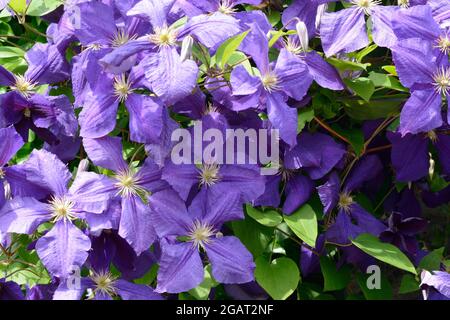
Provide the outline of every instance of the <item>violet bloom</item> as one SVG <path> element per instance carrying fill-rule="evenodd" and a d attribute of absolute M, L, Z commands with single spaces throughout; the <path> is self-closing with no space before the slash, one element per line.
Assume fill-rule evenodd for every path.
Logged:
<path fill-rule="evenodd" d="M 32 184 L 40 185 L 48 190 L 47 202 L 42 202 L 30 197 L 16 197 L 12 200 L 8 201 L 0 211 L 0 230 L 8 233 L 31 234 L 42 224 L 50 221 L 54 223 L 50 231 L 40 238 L 36 244 L 36 251 L 44 265 L 52 275 L 62 278 L 69 276 L 75 266 L 81 266 L 88 256 L 87 252 L 91 247 L 91 243 L 88 237 L 74 225 L 74 220 L 84 218 L 87 213 L 100 214 L 106 210 L 112 193 L 104 192 L 107 182 L 107 178 L 96 174 L 87 172 L 79 173 L 70 188 L 67 187 L 72 177 L 68 169 L 55 155 L 43 150 L 34 150 L 22 168 L 25 172 L 27 180 Z"/>
<path fill-rule="evenodd" d="M 69 70 L 70 68 L 64 56 L 56 46 L 46 44 L 38 43 L 26 53 L 26 59 L 28 63 L 28 68 L 24 75 L 14 75 L 2 66 L 0 66 L 0 86 L 8 86 L 11 90 L 19 93 L 23 96 L 27 98 L 31 96 L 38 85 L 47 84 L 51 84 L 61 82 L 69 78 Z"/>
<path fill-rule="evenodd" d="M 351 7 L 333 13 L 327 12 L 322 17 L 320 27 L 320 35 L 324 51 L 327 57 L 340 53 L 350 53 L 365 47 L 369 44 L 365 16 L 370 16 L 372 20 L 372 31 L 373 41 L 378 45 L 382 47 L 390 47 L 395 44 L 396 38 L 391 25 L 392 15 L 401 8 L 394 6 L 382 6 L 380 0 L 350 0 Z"/>
<path fill-rule="evenodd" d="M 114 172 L 114 176 L 111 178 L 106 177 L 105 191 L 112 191 L 121 203 L 121 213 L 119 227 L 119 235 L 126 240 L 134 249 L 138 255 L 148 249 L 156 239 L 156 236 L 150 221 L 150 210 L 147 203 L 152 192 L 156 192 L 167 187 L 167 185 L 161 178 L 161 169 L 148 158 L 143 167 L 138 170 L 129 166 L 123 158 L 121 140 L 119 137 L 107 137 L 109 136 L 97 139 L 90 139 L 84 138 L 83 143 L 84 147 L 89 157 L 95 165 L 108 169 Z"/>
<path fill-rule="evenodd" d="M 186 15 L 190 16 L 194 16 L 199 15 L 205 13 L 210 13 L 219 12 L 226 15 L 231 15 L 237 12 L 237 6 L 243 4 L 257 5 L 261 4 L 262 0 L 188 0 L 176 0 L 176 6 L 180 7 L 184 11 Z"/>
<path fill-rule="evenodd" d="M 434 289 L 437 293 L 437 294 L 431 290 L 426 290 L 424 296 L 425 300 L 450 300 L 450 273 L 443 271 L 434 271 L 431 273 L 424 270 L 422 277 L 421 288 L 426 287 Z"/>
<path fill-rule="evenodd" d="M 418 251 L 418 247 L 417 240 L 413 237 L 422 231 L 426 228 L 427 224 L 426 220 L 419 218 L 414 217 L 404 218 L 402 214 L 397 212 L 391 214 L 388 220 L 388 228 L 384 231 L 379 236 L 382 241 L 391 243 L 404 251 L 409 253 L 413 255 Z"/>
<path fill-rule="evenodd" d="M 7 128 L 0 128 L 0 141 L 2 141 L 0 145 L 0 208 L 2 208 L 5 203 L 5 181 L 7 168 L 4 167 L 9 161 L 17 152 L 22 147 L 24 143 L 22 139 L 12 126 Z"/>
<path fill-rule="evenodd" d="M 282 22 L 284 26 L 288 29 L 295 29 L 293 22 L 297 19 L 304 22 L 308 31 L 309 38 L 315 37 L 319 29 L 322 16 L 326 10 L 327 6 L 327 3 L 332 0 L 295 0 L 282 12 Z"/>
<path fill-rule="evenodd" d="M 113 300 L 113 298 L 119 297 L 123 300 L 162 300 L 162 297 L 158 294 L 149 286 L 132 283 L 113 275 L 107 270 L 90 270 L 90 276 L 81 278 L 78 286 L 63 280 L 54 293 L 53 300 L 80 300 L 83 296 L 86 291 L 87 293 L 87 299 L 102 300 Z"/>
<path fill-rule="evenodd" d="M 231 77 L 232 93 L 235 99 L 233 103 L 233 111 L 240 111 L 252 108 L 262 111 L 266 110 L 270 122 L 274 129 L 279 129 L 281 139 L 291 146 L 296 145 L 297 127 L 297 109 L 289 106 L 286 101 L 290 97 L 300 101 L 306 94 L 312 82 L 312 78 L 309 75 L 309 70 L 303 61 L 289 53 L 286 49 L 282 49 L 275 65 L 269 63 L 268 54 L 269 51 L 267 39 L 265 35 L 257 24 L 251 24 L 252 31 L 247 40 L 251 42 L 251 46 L 247 45 L 245 51 L 251 55 L 258 68 L 256 71 L 259 75 L 252 75 L 241 65 L 232 70 Z"/>
<path fill-rule="evenodd" d="M 24 300 L 24 296 L 19 285 L 17 283 L 13 282 L 8 282 L 3 279 L 0 279 L 0 301 L 2 300 L 6 301 L 19 300 Z"/>
<path fill-rule="evenodd" d="M 184 203 L 175 192 L 168 190 L 157 193 L 151 198 L 150 205 L 152 209 L 152 221 L 158 235 L 162 239 L 160 244 L 162 251 L 157 281 L 157 292 L 177 293 L 187 291 L 197 286 L 203 281 L 204 272 L 201 252 L 205 252 L 211 264 L 213 278 L 223 284 L 246 283 L 254 279 L 253 274 L 255 266 L 252 256 L 242 244 L 239 239 L 233 236 L 224 236 L 220 231 L 225 222 L 242 218 L 242 208 L 237 208 L 240 195 L 229 191 L 214 199 L 210 198 L 205 201 L 203 197 L 197 197 L 187 210 Z"/>
<path fill-rule="evenodd" d="M 424 134 L 420 134 L 414 135 L 408 134 L 403 137 L 398 133 L 388 132 L 388 137 L 392 144 L 391 161 L 396 173 L 396 180 L 403 182 L 415 181 L 425 177 L 429 174 L 430 162 L 429 145 L 431 144 L 435 147 L 441 166 L 443 174 L 450 176 L 450 159 L 448 155 L 450 148 L 450 136 L 443 131 L 438 130 L 434 130 Z"/>
<path fill-rule="evenodd" d="M 91 90 L 86 99 L 79 117 L 80 126 L 81 128 L 80 135 L 85 138 L 100 138 L 110 133 L 116 126 L 116 122 L 118 107 L 122 103 L 126 106 L 129 116 L 130 137 L 133 141 L 141 143 L 147 143 L 156 142 L 162 133 L 163 125 L 163 113 L 167 111 L 161 101 L 157 98 L 135 93 L 140 86 L 140 80 L 143 75 L 143 70 L 136 66 L 129 75 L 123 74 L 118 76 L 114 76 L 103 73 L 101 78 Z"/>
<path fill-rule="evenodd" d="M 416 38 L 411 39 L 401 40 L 392 48 L 394 61 L 400 80 L 404 86 L 410 88 L 412 93 L 410 98 L 405 104 L 401 112 L 400 121 L 399 132 L 404 136 L 409 133 L 414 134 L 430 131 L 439 127 L 443 124 L 441 109 L 442 103 L 442 97 L 449 97 L 450 89 L 450 70 L 447 59 L 443 60 L 439 60 L 440 50 L 433 48 L 433 43 Z M 450 112 L 447 117 L 450 119 Z"/>
<path fill-rule="evenodd" d="M 138 16 L 147 19 L 152 26 L 150 32 L 146 35 L 126 43 L 101 59 L 101 63 L 109 70 L 117 69 L 123 61 L 141 52 L 149 52 L 141 63 L 146 71 L 146 77 L 150 84 L 150 89 L 162 99 L 166 104 L 170 105 L 190 94 L 196 85 L 198 68 L 195 62 L 181 56 L 178 52 L 178 42 L 186 37 L 191 36 L 207 47 L 213 47 L 239 32 L 239 26 L 233 18 L 220 13 L 209 15 L 202 15 L 194 17 L 181 27 L 169 24 L 170 20 L 168 16 L 176 0 L 161 1 L 157 0 L 142 0 L 127 12 L 129 16 Z"/>
<path fill-rule="evenodd" d="M 27 99 L 15 91 L 0 95 L 0 127 L 4 127 L 13 125 L 25 141 L 28 141 L 29 130 L 35 132 L 37 136 L 52 146 L 56 146 L 62 141 L 72 138 L 76 135 L 78 128 L 78 124 L 75 116 L 74 109 L 68 98 L 64 95 L 58 96 L 46 96 L 38 94 L 34 94 Z"/>

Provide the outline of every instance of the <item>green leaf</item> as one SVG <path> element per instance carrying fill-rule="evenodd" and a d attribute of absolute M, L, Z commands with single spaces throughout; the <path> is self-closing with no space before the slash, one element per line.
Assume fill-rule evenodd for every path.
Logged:
<path fill-rule="evenodd" d="M 0 46 L 0 59 L 16 57 L 22 57 L 25 55 L 25 51 L 20 48 L 7 46 Z"/>
<path fill-rule="evenodd" d="M 288 258 L 284 257 L 273 260 L 271 263 L 263 257 L 259 257 L 255 262 L 256 263 L 255 278 L 259 285 L 266 290 L 269 295 L 275 300 L 286 300 L 296 289 L 300 280 L 300 273 L 298 267 L 294 261 Z"/>
<path fill-rule="evenodd" d="M 398 95 L 394 96 L 390 96 L 389 98 L 375 98 L 368 102 L 363 100 L 353 99 L 348 99 L 342 100 L 344 107 L 345 112 L 353 119 L 362 121 L 365 120 L 374 120 L 391 116 L 396 115 L 399 113 L 402 103 L 405 102 L 408 96 L 404 95 Z"/>
<path fill-rule="evenodd" d="M 60 6 L 64 4 L 64 0 L 32 0 L 30 5 L 27 11 L 27 15 L 31 16 L 35 16 L 39 17 L 47 14 L 53 11 Z"/>
<path fill-rule="evenodd" d="M 351 272 L 350 267 L 346 265 L 338 269 L 336 267 L 335 263 L 329 258 L 324 256 L 320 258 L 320 265 L 321 269 L 324 279 L 324 287 L 323 291 L 335 291 L 345 289 L 351 279 Z"/>
<path fill-rule="evenodd" d="M 442 247 L 431 252 L 423 258 L 422 259 L 419 264 L 419 268 L 424 269 L 430 271 L 438 270 L 440 269 L 440 265 L 443 260 L 443 257 L 445 248 L 443 247 Z"/>
<path fill-rule="evenodd" d="M 382 69 L 386 71 L 388 73 L 394 76 L 398 76 L 395 66 L 391 65 L 389 66 L 383 66 Z"/>
<path fill-rule="evenodd" d="M 290 216 L 284 215 L 284 219 L 289 227 L 299 238 L 312 247 L 315 247 L 315 245 L 318 233 L 318 227 L 317 218 L 315 213 L 313 209 L 309 204 L 306 204 L 303 206 Z"/>
<path fill-rule="evenodd" d="M 218 64 L 219 67 L 222 68 L 226 65 L 232 55 L 238 48 L 242 42 L 248 34 L 250 30 L 248 30 L 231 38 L 225 41 L 218 49 L 216 55 L 216 60 Z"/>
<path fill-rule="evenodd" d="M 339 126 L 334 124 L 333 128 L 334 130 L 344 136 L 350 143 L 357 156 L 361 155 L 364 149 L 365 139 L 364 135 L 362 131 L 363 130 L 342 128 Z"/>
<path fill-rule="evenodd" d="M 369 79 L 373 82 L 376 87 L 380 87 L 387 88 L 403 92 L 409 92 L 409 90 L 402 85 L 398 79 L 392 76 L 385 74 L 373 72 L 369 72 Z"/>
<path fill-rule="evenodd" d="M 344 79 L 345 84 L 356 94 L 362 98 L 367 102 L 369 102 L 372 96 L 375 91 L 375 85 L 369 78 L 361 77 L 353 80 L 348 79 Z"/>
<path fill-rule="evenodd" d="M 207 265 L 204 270 L 204 279 L 203 281 L 200 285 L 195 288 L 190 290 L 188 293 L 195 297 L 198 300 L 207 300 L 211 290 L 211 288 L 218 286 L 218 282 L 214 280 L 212 274 L 211 265 Z"/>
<path fill-rule="evenodd" d="M 382 242 L 376 237 L 370 234 L 365 233 L 358 236 L 356 239 L 352 240 L 353 244 L 360 249 L 371 256 L 377 259 L 400 269 L 410 272 L 414 274 L 418 274 L 417 273 L 414 266 L 407 256 L 400 251 L 397 247 L 391 244 Z"/>
<path fill-rule="evenodd" d="M 371 274 L 365 274 L 357 273 L 357 281 L 364 295 L 367 300 L 391 300 L 393 296 L 393 292 L 392 287 L 389 281 L 386 276 L 382 272 L 380 275 L 380 287 L 378 290 L 377 288 L 369 289 L 367 285 L 367 280 Z"/>
<path fill-rule="evenodd" d="M 307 123 L 311 122 L 314 118 L 315 114 L 314 109 L 313 107 L 305 107 L 307 108 L 303 108 L 298 111 L 298 122 L 297 133 L 300 133 L 305 127 Z"/>
<path fill-rule="evenodd" d="M 24 13 L 27 6 L 26 0 L 10 0 L 9 5 L 13 10 L 19 13 Z"/>
<path fill-rule="evenodd" d="M 369 63 L 360 63 L 346 60 L 342 60 L 335 58 L 329 58 L 325 60 L 327 61 L 338 69 L 342 71 L 348 71 L 346 70 L 355 71 L 364 71 L 368 69 L 366 68 L 372 65 Z"/>
<path fill-rule="evenodd" d="M 409 274 L 405 274 L 402 278 L 400 286 L 398 293 L 400 294 L 404 294 L 414 292 L 418 290 L 419 290 L 419 285 L 420 285 L 417 281 L 414 276 Z"/>
<path fill-rule="evenodd" d="M 253 255 L 255 258 L 259 256 L 266 251 L 271 240 L 273 236 L 273 229 L 263 226 L 252 219 L 246 219 L 237 221 L 233 221 L 231 224 L 235 236 L 239 238 L 246 247 Z"/>
<path fill-rule="evenodd" d="M 363 59 L 365 57 L 372 52 L 378 48 L 379 47 L 375 44 L 373 44 L 371 45 L 366 47 L 360 51 L 355 55 L 356 60 L 359 62 L 361 62 Z"/>
<path fill-rule="evenodd" d="M 278 225 L 282 222 L 283 218 L 282 217 L 279 213 L 274 210 L 270 210 L 266 211 L 263 212 L 249 205 L 246 205 L 246 211 L 249 216 L 259 223 L 265 226 L 272 227 L 274 227 Z"/>

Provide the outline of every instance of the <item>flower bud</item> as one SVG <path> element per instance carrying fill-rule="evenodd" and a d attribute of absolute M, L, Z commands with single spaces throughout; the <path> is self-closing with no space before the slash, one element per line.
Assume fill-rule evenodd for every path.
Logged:
<path fill-rule="evenodd" d="M 296 25 L 296 28 L 297 32 L 300 42 L 303 52 L 307 52 L 307 51 L 309 47 L 309 39 L 307 27 L 303 21 L 299 21 Z"/>
<path fill-rule="evenodd" d="M 181 61 L 183 62 L 186 60 L 191 59 L 192 55 L 192 50 L 194 42 L 194 39 L 190 36 L 188 36 L 184 38 L 182 42 L 181 53 Z"/>
<path fill-rule="evenodd" d="M 319 5 L 317 11 L 316 15 L 315 26 L 316 30 L 319 30 L 321 22 L 321 20 L 328 7 L 328 6 L 326 3 L 324 4 Z"/>

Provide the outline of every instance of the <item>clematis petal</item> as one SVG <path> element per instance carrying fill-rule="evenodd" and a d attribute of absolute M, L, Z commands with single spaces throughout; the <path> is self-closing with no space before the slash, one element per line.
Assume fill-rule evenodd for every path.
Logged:
<path fill-rule="evenodd" d="M 158 141 L 163 129 L 163 117 L 164 107 L 162 103 L 159 99 L 141 95 L 133 94 L 128 97 L 126 104 L 130 118 L 130 124 L 129 122 L 131 140 L 140 143 L 149 143 Z"/>
<path fill-rule="evenodd" d="M 14 75 L 8 70 L 6 69 L 2 66 L 0 66 L 0 86 L 11 86 L 15 81 Z"/>
<path fill-rule="evenodd" d="M 176 1 L 174 0 L 141 0 L 134 5 L 127 13 L 128 16 L 135 16 L 135 15 L 147 17 L 154 28 L 159 27 L 167 26 L 167 21 L 166 17 Z"/>
<path fill-rule="evenodd" d="M 362 187 L 363 183 L 370 181 L 382 173 L 383 169 L 383 165 L 380 159 L 377 155 L 367 155 L 362 158 L 354 167 L 349 174 L 344 186 L 345 191 L 349 192 L 357 189 Z"/>
<path fill-rule="evenodd" d="M 321 20 L 320 33 L 325 54 L 329 57 L 338 53 L 349 53 L 367 46 L 369 42 L 366 31 L 366 25 L 364 13 L 363 11 L 356 8 L 349 8 L 333 13 L 324 13 Z"/>
<path fill-rule="evenodd" d="M 432 273 L 426 272 L 424 277 L 423 277 L 421 285 L 425 284 L 429 286 L 433 287 L 443 295 L 448 298 L 450 299 L 450 274 L 446 272 L 440 271 L 433 271 Z"/>
<path fill-rule="evenodd" d="M 179 37 L 181 38 L 186 35 L 190 35 L 197 39 L 201 43 L 208 48 L 214 48 L 229 38 L 239 33 L 240 29 L 238 21 L 231 16 L 216 12 L 210 15 L 201 15 L 191 18 L 180 31 Z"/>
<path fill-rule="evenodd" d="M 336 206 L 339 200 L 340 182 L 339 177 L 336 172 L 332 172 L 329 177 L 327 181 L 321 186 L 317 187 L 317 191 L 321 201 L 324 207 L 324 213 L 329 214 Z"/>
<path fill-rule="evenodd" d="M 32 234 L 37 228 L 41 224 L 52 219 L 47 205 L 32 198 L 26 197 L 22 198 L 18 197 L 7 202 L 0 210 L 0 231 L 9 233 Z"/>
<path fill-rule="evenodd" d="M 285 49 L 281 49 L 274 71 L 278 80 L 278 84 L 287 95 L 299 101 L 303 99 L 312 83 L 313 80 L 306 64 L 302 59 L 294 55 Z"/>
<path fill-rule="evenodd" d="M 226 236 L 221 238 L 217 238 L 204 246 L 208 257 L 211 263 L 213 278 L 224 284 L 237 283 L 246 283 L 254 280 L 254 275 L 255 266 L 252 255 L 245 247 L 238 238 L 231 236 Z"/>
<path fill-rule="evenodd" d="M 85 234 L 69 221 L 59 220 L 48 233 L 39 239 L 36 244 L 36 251 L 42 262 L 49 272 L 53 275 L 64 279 L 73 273 L 74 268 L 80 268 L 84 263 L 88 256 L 88 251 L 91 247 L 91 241 Z"/>
<path fill-rule="evenodd" d="M 161 243 L 162 252 L 160 260 L 160 265 L 157 280 L 157 287 L 155 291 L 161 293 L 165 292 L 170 293 L 177 293 L 187 291 L 198 286 L 203 281 L 204 275 L 203 265 L 196 247 L 189 243 L 170 244 L 164 240 Z"/>
<path fill-rule="evenodd" d="M 334 67 L 333 67 L 328 63 L 318 54 L 314 51 L 306 53 L 305 61 L 308 67 L 310 73 L 313 78 L 320 86 L 333 90 L 343 90 L 344 86 L 341 78 L 339 74 Z"/>
<path fill-rule="evenodd" d="M 257 77 L 250 75 L 246 69 L 241 65 L 240 65 L 233 69 L 230 78 L 230 82 L 232 87 L 233 95 L 239 96 L 244 95 L 251 95 L 256 93 L 261 85 L 261 80 Z"/>
<path fill-rule="evenodd" d="M 394 33 L 392 20 L 395 15 L 399 10 L 394 6 L 376 6 L 372 11 L 371 17 L 372 19 L 372 32 L 373 40 L 378 46 L 391 48 L 395 44 L 397 40 L 396 34 Z"/>
<path fill-rule="evenodd" d="M 178 194 L 172 190 L 169 189 L 153 194 L 150 198 L 151 217 L 152 223 L 159 237 L 163 237 L 175 235 L 178 236 L 183 236 L 187 234 L 193 222 L 189 216 L 185 204 Z"/>
<path fill-rule="evenodd" d="M 162 179 L 168 182 L 174 190 L 178 192 L 182 199 L 187 199 L 192 188 L 196 184 L 200 183 L 200 173 L 195 165 L 185 164 L 178 165 L 168 162 L 162 170 Z"/>
<path fill-rule="evenodd" d="M 291 146 L 295 146 L 296 142 L 297 130 L 297 108 L 292 108 L 286 104 L 284 97 L 278 93 L 274 93 L 267 95 L 267 109 L 268 117 L 274 129 L 278 129 L 281 139 Z"/>
<path fill-rule="evenodd" d="M 440 95 L 435 91 L 431 89 L 427 90 L 420 90 L 414 91 L 409 99 L 404 106 L 401 113 L 399 131 L 403 136 L 409 133 L 414 134 L 422 132 L 428 132 L 441 126 L 443 122 L 441 111 L 442 100 Z"/>
<path fill-rule="evenodd" d="M 162 300 L 162 298 L 159 294 L 155 293 L 151 287 L 144 285 L 136 284 L 120 279 L 116 281 L 115 286 L 117 292 L 123 300 Z"/>
<path fill-rule="evenodd" d="M 391 161 L 396 173 L 396 177 L 397 181 L 406 182 L 415 181 L 424 177 L 428 174 L 429 164 L 428 147 L 429 141 L 422 135 L 414 135 L 408 134 L 403 137 L 399 134 L 389 132 L 388 137 L 392 144 Z"/>
<path fill-rule="evenodd" d="M 9 127 L 7 128 L 0 128 L 0 139 L 1 143 L 0 146 L 0 167 L 3 167 L 17 152 L 24 144 L 23 140 L 13 127 Z"/>
<path fill-rule="evenodd" d="M 289 215 L 293 213 L 302 205 L 308 201 L 312 194 L 313 190 L 313 182 L 309 178 L 302 175 L 296 175 L 289 179 L 286 185 L 285 193 L 286 197 L 282 210 L 284 214 Z"/>
<path fill-rule="evenodd" d="M 121 139 L 118 137 L 112 137 L 106 136 L 101 138 L 96 139 L 84 138 L 83 141 L 83 145 L 89 157 L 95 165 L 117 172 L 121 172 L 128 169 L 128 165 L 123 158 L 122 152 L 122 148 Z"/>
<path fill-rule="evenodd" d="M 163 47 L 156 53 L 151 53 L 143 62 L 146 69 L 146 78 L 152 84 L 152 89 L 167 105 L 171 105 L 190 94 L 196 86 L 198 68 L 195 62 L 191 60 L 182 61 L 175 48 L 167 47 Z"/>
<path fill-rule="evenodd" d="M 156 239 L 156 234 L 153 226 L 151 222 L 151 209 L 143 203 L 142 200 L 134 196 L 122 198 L 122 213 L 119 226 L 119 235 L 126 240 L 134 249 L 137 255 L 139 255 L 146 250 L 148 250 Z"/>
<path fill-rule="evenodd" d="M 53 295 L 53 300 L 80 300 L 85 292 L 88 288 L 93 288 L 95 284 L 91 279 L 87 278 L 83 278 L 79 279 L 66 279 L 61 281 L 59 285 L 55 291 Z"/>

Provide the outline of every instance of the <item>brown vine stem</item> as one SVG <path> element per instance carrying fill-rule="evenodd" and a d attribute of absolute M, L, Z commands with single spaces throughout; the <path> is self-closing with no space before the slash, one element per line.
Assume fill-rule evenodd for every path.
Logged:
<path fill-rule="evenodd" d="M 338 133 L 329 126 L 319 118 L 315 116 L 314 119 L 320 126 L 332 134 L 348 144 L 350 144 L 349 140 L 343 136 Z"/>

